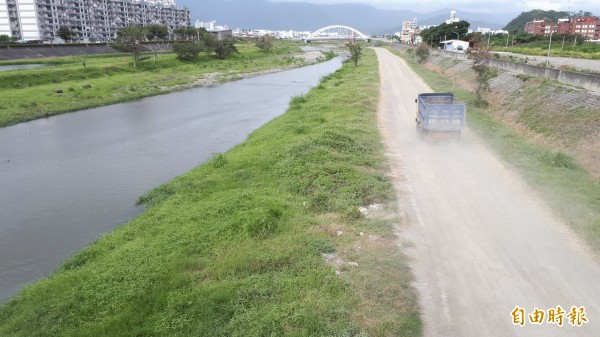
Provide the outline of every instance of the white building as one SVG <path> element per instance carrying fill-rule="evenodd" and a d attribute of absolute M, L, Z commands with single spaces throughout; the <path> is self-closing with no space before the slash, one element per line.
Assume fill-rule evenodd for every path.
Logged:
<path fill-rule="evenodd" d="M 447 24 L 456 23 L 460 21 L 460 20 L 457 16 L 457 14 L 455 10 L 453 10 L 450 12 L 450 16 L 449 20 L 446 20 L 445 23 Z"/>
<path fill-rule="evenodd" d="M 402 31 L 414 31 L 417 27 L 417 19 L 415 18 L 411 20 L 406 20 L 402 21 Z"/>
<path fill-rule="evenodd" d="M 441 49 L 447 50 L 449 51 L 462 52 L 466 51 L 469 47 L 469 43 L 468 41 L 456 40 L 447 40 L 445 41 L 440 41 Z"/>
<path fill-rule="evenodd" d="M 67 27 L 71 33 L 71 38 L 75 41 L 107 41 L 116 37 L 117 30 L 132 25 L 160 25 L 165 26 L 171 31 L 178 28 L 190 25 L 190 10 L 175 6 L 175 0 L 0 0 L 0 33 L 18 40 L 40 40 L 49 41 L 56 40 L 58 32 L 61 27 Z"/>

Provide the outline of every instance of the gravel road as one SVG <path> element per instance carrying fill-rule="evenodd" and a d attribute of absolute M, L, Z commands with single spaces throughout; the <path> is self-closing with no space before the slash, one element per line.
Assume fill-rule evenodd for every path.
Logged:
<path fill-rule="evenodd" d="M 379 109 L 379 125 L 385 141 L 400 202 L 400 209 L 406 212 L 407 224 L 399 229 L 399 244 L 411 259 L 411 265 L 416 278 L 414 285 L 419 291 L 426 336 L 454 337 L 521 336 L 600 336 L 600 263 L 562 221 L 558 220 L 515 173 L 501 161 L 467 128 L 460 142 L 420 142 L 415 130 L 415 99 L 418 93 L 432 91 L 402 60 L 383 49 L 377 48 L 381 78 L 381 99 Z M 584 307 L 587 321 L 581 326 L 571 326 L 565 313 L 563 327 L 548 323 L 547 311 L 542 325 L 533 324 L 526 318 L 524 326 L 514 325 L 511 313 L 517 305 L 528 315 L 536 308 L 546 311 L 559 305 L 568 313 L 572 306 Z"/>

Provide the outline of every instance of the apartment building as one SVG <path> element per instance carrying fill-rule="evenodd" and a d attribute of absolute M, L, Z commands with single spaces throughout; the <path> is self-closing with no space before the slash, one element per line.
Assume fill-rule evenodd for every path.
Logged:
<path fill-rule="evenodd" d="M 557 23 L 547 20 L 537 20 L 526 23 L 524 30 L 527 33 L 535 35 L 545 35 L 547 36 L 551 34 L 565 34 L 580 35 L 590 40 L 600 40 L 600 19 L 593 17 L 577 17 L 570 19 L 560 19 Z"/>
<path fill-rule="evenodd" d="M 19 40 L 33 40 L 54 41 L 58 40 L 58 32 L 61 27 L 69 28 L 72 40 L 84 42 L 109 41 L 115 38 L 117 30 L 132 25 L 140 25 L 144 26 L 155 25 L 167 26 L 171 32 L 175 29 L 191 25 L 190 14 L 189 10 L 176 6 L 175 0 L 0 0 L 0 35 L 4 34 Z"/>

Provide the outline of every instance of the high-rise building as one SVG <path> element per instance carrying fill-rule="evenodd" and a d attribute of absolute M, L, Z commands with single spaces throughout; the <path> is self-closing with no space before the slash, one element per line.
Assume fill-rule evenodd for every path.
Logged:
<path fill-rule="evenodd" d="M 190 10 L 176 6 L 175 0 L 0 0 L 0 35 L 7 35 L 18 40 L 37 40 L 52 41 L 58 39 L 58 32 L 61 27 L 67 27 L 71 34 L 71 39 L 75 41 L 108 41 L 115 38 L 117 30 L 132 25 L 160 25 L 168 27 L 169 31 L 182 27 L 190 26 Z"/>
<path fill-rule="evenodd" d="M 402 31 L 408 31 L 406 32 L 413 31 L 417 28 L 417 19 L 415 18 L 411 20 L 406 20 L 402 21 Z"/>
<path fill-rule="evenodd" d="M 451 10 L 449 20 L 446 20 L 445 23 L 448 24 L 456 23 L 460 21 L 460 20 L 457 16 L 457 12 L 455 10 Z"/>

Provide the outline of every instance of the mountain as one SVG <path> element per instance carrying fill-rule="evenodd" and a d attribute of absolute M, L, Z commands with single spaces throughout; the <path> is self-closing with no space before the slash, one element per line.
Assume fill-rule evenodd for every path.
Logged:
<path fill-rule="evenodd" d="M 503 29 L 511 32 L 517 30 L 515 31 L 523 32 L 526 23 L 531 21 L 538 20 L 548 19 L 553 22 L 557 22 L 558 19 L 569 17 L 567 12 L 559 12 L 552 10 L 548 11 L 540 10 L 533 10 L 528 12 L 523 12 L 515 18 L 508 23 Z"/>
<path fill-rule="evenodd" d="M 328 25 L 346 25 L 351 26 L 367 34 L 395 33 L 403 20 L 417 18 L 420 24 L 441 24 L 449 17 L 450 9 L 441 9 L 425 14 L 407 10 L 382 10 L 368 5 L 358 4 L 316 4 L 301 2 L 272 2 L 268 0 L 214 0 L 210 1 L 178 0 L 177 5 L 186 7 L 191 10 L 192 21 L 198 19 L 202 21 L 216 20 L 218 24 L 226 24 L 233 28 L 245 28 L 279 30 L 287 29 L 313 31 Z M 511 13 L 506 15 L 496 14 L 495 15 L 475 13 L 457 10 L 458 17 L 470 22 L 472 28 L 483 27 L 497 28 L 501 27 L 517 13 Z"/>

